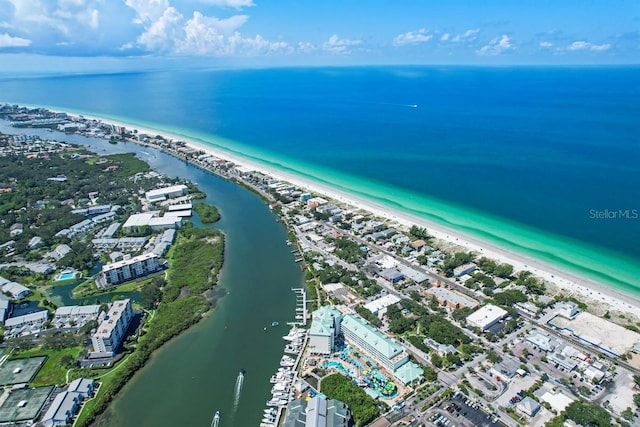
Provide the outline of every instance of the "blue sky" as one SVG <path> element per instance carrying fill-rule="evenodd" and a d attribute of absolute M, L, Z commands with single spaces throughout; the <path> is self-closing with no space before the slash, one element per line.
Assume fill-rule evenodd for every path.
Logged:
<path fill-rule="evenodd" d="M 423 0 L 112 0 L 0 0 L 0 71 L 20 70 L 47 71 L 92 68 L 132 68 L 194 65 L 205 66 L 334 65 L 373 64 L 468 64 L 491 65 L 545 64 L 636 64 L 640 62 L 640 0 L 601 1 L 597 0 L 453 0 L 449 1 Z"/>

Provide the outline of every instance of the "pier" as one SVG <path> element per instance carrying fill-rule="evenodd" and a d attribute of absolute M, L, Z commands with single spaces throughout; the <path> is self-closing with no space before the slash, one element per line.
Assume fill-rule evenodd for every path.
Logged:
<path fill-rule="evenodd" d="M 296 297 L 295 321 L 291 323 L 295 325 L 306 326 L 308 316 L 307 305 L 306 291 L 302 288 L 291 288 L 297 294 Z"/>

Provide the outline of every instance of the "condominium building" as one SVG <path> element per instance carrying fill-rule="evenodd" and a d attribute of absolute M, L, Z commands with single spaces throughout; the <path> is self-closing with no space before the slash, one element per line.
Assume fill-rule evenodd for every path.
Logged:
<path fill-rule="evenodd" d="M 367 322 L 359 316 L 348 314 L 343 317 L 341 328 L 345 339 L 372 357 L 378 363 L 385 367 L 391 373 L 409 360 L 409 355 L 403 347 L 394 340 L 388 337 Z"/>
<path fill-rule="evenodd" d="M 99 287 L 103 287 L 109 285 L 113 285 L 121 283 L 151 274 L 161 269 L 161 266 L 158 260 L 158 256 L 153 253 L 147 253 L 135 257 L 103 266 L 101 276 L 101 280 L 97 281 Z"/>
<path fill-rule="evenodd" d="M 113 302 L 106 316 L 92 336 L 93 352 L 93 356 L 99 356 L 106 357 L 113 356 L 124 338 L 128 327 L 133 317 L 133 313 L 130 299 L 126 299 Z"/>
<path fill-rule="evenodd" d="M 340 332 L 340 324 L 343 314 L 333 306 L 324 306 L 312 313 L 312 322 L 309 334 L 309 347 L 312 354 L 330 355 L 334 350 L 335 342 L 336 338 Z"/>

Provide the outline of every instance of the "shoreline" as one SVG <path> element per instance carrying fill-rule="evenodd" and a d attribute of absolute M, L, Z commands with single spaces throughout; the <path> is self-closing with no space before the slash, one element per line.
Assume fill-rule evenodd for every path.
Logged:
<path fill-rule="evenodd" d="M 515 272 L 526 270 L 572 296 L 610 305 L 611 310 L 634 314 L 640 313 L 640 296 L 617 289 L 580 274 L 569 271 L 545 261 L 538 260 L 531 256 L 518 252 L 439 224 L 431 220 L 393 208 L 297 175 L 268 166 L 216 147 L 194 140 L 188 136 L 173 133 L 125 121 L 67 110 L 39 106 L 54 112 L 63 112 L 72 116 L 81 116 L 86 119 L 123 127 L 153 136 L 158 135 L 172 142 L 183 141 L 185 146 L 264 174 L 278 180 L 285 181 L 310 192 L 330 198 L 341 204 L 348 205 L 356 210 L 363 210 L 407 228 L 413 225 L 426 228 L 429 234 L 435 238 L 460 247 L 467 251 L 472 251 L 499 262 L 513 265 Z M 129 139 L 130 142 L 145 146 L 149 145 Z"/>

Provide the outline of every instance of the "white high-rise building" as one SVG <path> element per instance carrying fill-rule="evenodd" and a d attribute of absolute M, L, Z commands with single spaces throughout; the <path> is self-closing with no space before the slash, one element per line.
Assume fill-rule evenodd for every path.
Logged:
<path fill-rule="evenodd" d="M 93 356 L 105 356 L 103 357 L 113 356 L 124 338 L 128 327 L 133 317 L 133 312 L 130 299 L 126 299 L 113 302 L 106 316 L 92 336 L 93 352 Z"/>

